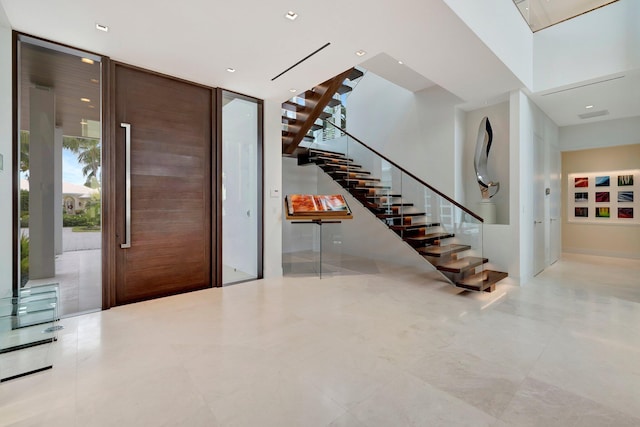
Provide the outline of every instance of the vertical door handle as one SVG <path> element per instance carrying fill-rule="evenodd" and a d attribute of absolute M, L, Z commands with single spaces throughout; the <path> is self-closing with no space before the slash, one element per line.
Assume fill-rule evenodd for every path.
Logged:
<path fill-rule="evenodd" d="M 125 129 L 125 242 L 120 245 L 122 249 L 131 248 L 131 184 L 130 180 L 131 176 L 131 125 L 127 123 L 121 123 L 120 126 Z"/>

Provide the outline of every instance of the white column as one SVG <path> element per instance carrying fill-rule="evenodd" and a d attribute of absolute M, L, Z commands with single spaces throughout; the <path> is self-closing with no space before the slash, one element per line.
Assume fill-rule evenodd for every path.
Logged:
<path fill-rule="evenodd" d="M 55 97 L 52 90 L 33 87 L 30 91 L 30 133 L 29 156 L 29 235 L 30 239 L 29 252 L 29 279 L 41 279 L 55 276 L 55 209 L 58 205 L 55 199 L 55 172 L 54 161 Z"/>
<path fill-rule="evenodd" d="M 62 254 L 63 250 L 62 233 L 63 222 L 62 209 L 62 172 L 63 129 L 56 126 L 54 133 L 54 201 L 55 205 L 54 209 L 55 245 L 55 254 L 57 255 Z"/>

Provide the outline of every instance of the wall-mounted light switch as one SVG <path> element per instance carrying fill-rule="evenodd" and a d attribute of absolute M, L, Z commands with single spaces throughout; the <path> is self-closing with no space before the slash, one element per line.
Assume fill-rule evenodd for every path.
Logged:
<path fill-rule="evenodd" d="M 279 189 L 271 189 L 270 192 L 270 197 L 273 198 L 279 198 L 280 196 L 280 194 Z"/>

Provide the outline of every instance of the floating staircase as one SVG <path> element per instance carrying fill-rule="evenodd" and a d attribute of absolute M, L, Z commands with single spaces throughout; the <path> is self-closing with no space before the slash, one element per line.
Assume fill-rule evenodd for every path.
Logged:
<path fill-rule="evenodd" d="M 455 286 L 467 290 L 492 292 L 497 282 L 507 277 L 507 273 L 482 269 L 489 260 L 482 256 L 481 235 L 479 244 L 468 244 L 456 234 L 458 229 L 463 236 L 481 233 L 483 221 L 471 212 L 447 199 L 440 202 L 439 210 L 425 201 L 429 198 L 424 195 L 422 203 L 417 204 L 405 198 L 401 192 L 394 189 L 394 183 L 375 176 L 352 158 L 343 153 L 315 148 L 304 148 L 298 155 L 298 165 L 315 164 L 340 185 L 398 236 L 438 270 Z M 452 209 L 462 209 L 460 218 L 468 218 L 469 227 L 451 225 Z M 440 219 L 445 219 L 450 223 L 446 224 L 431 218 L 439 215 Z M 432 187 L 425 187 L 421 194 L 432 191 Z"/>
<path fill-rule="evenodd" d="M 302 141 L 310 141 L 314 139 L 313 133 L 324 128 L 323 121 L 341 114 L 337 107 L 342 107 L 342 96 L 351 92 L 356 81 L 365 74 L 356 68 L 352 68 L 333 78 L 328 80 L 301 94 L 290 99 L 282 104 L 282 132 L 283 154 L 295 157 L 298 153 L 298 147 Z"/>

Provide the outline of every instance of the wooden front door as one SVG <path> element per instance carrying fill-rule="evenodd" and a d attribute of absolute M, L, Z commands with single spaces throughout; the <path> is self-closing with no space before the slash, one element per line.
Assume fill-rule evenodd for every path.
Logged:
<path fill-rule="evenodd" d="M 212 193 L 212 90 L 207 88 L 117 64 L 113 67 L 115 138 L 115 197 L 116 228 L 115 263 L 115 301 L 117 305 L 210 287 L 212 282 L 212 224 L 216 223 L 211 207 Z M 127 174 L 126 134 L 130 132 L 130 170 Z M 130 185 L 130 197 L 126 196 Z"/>

